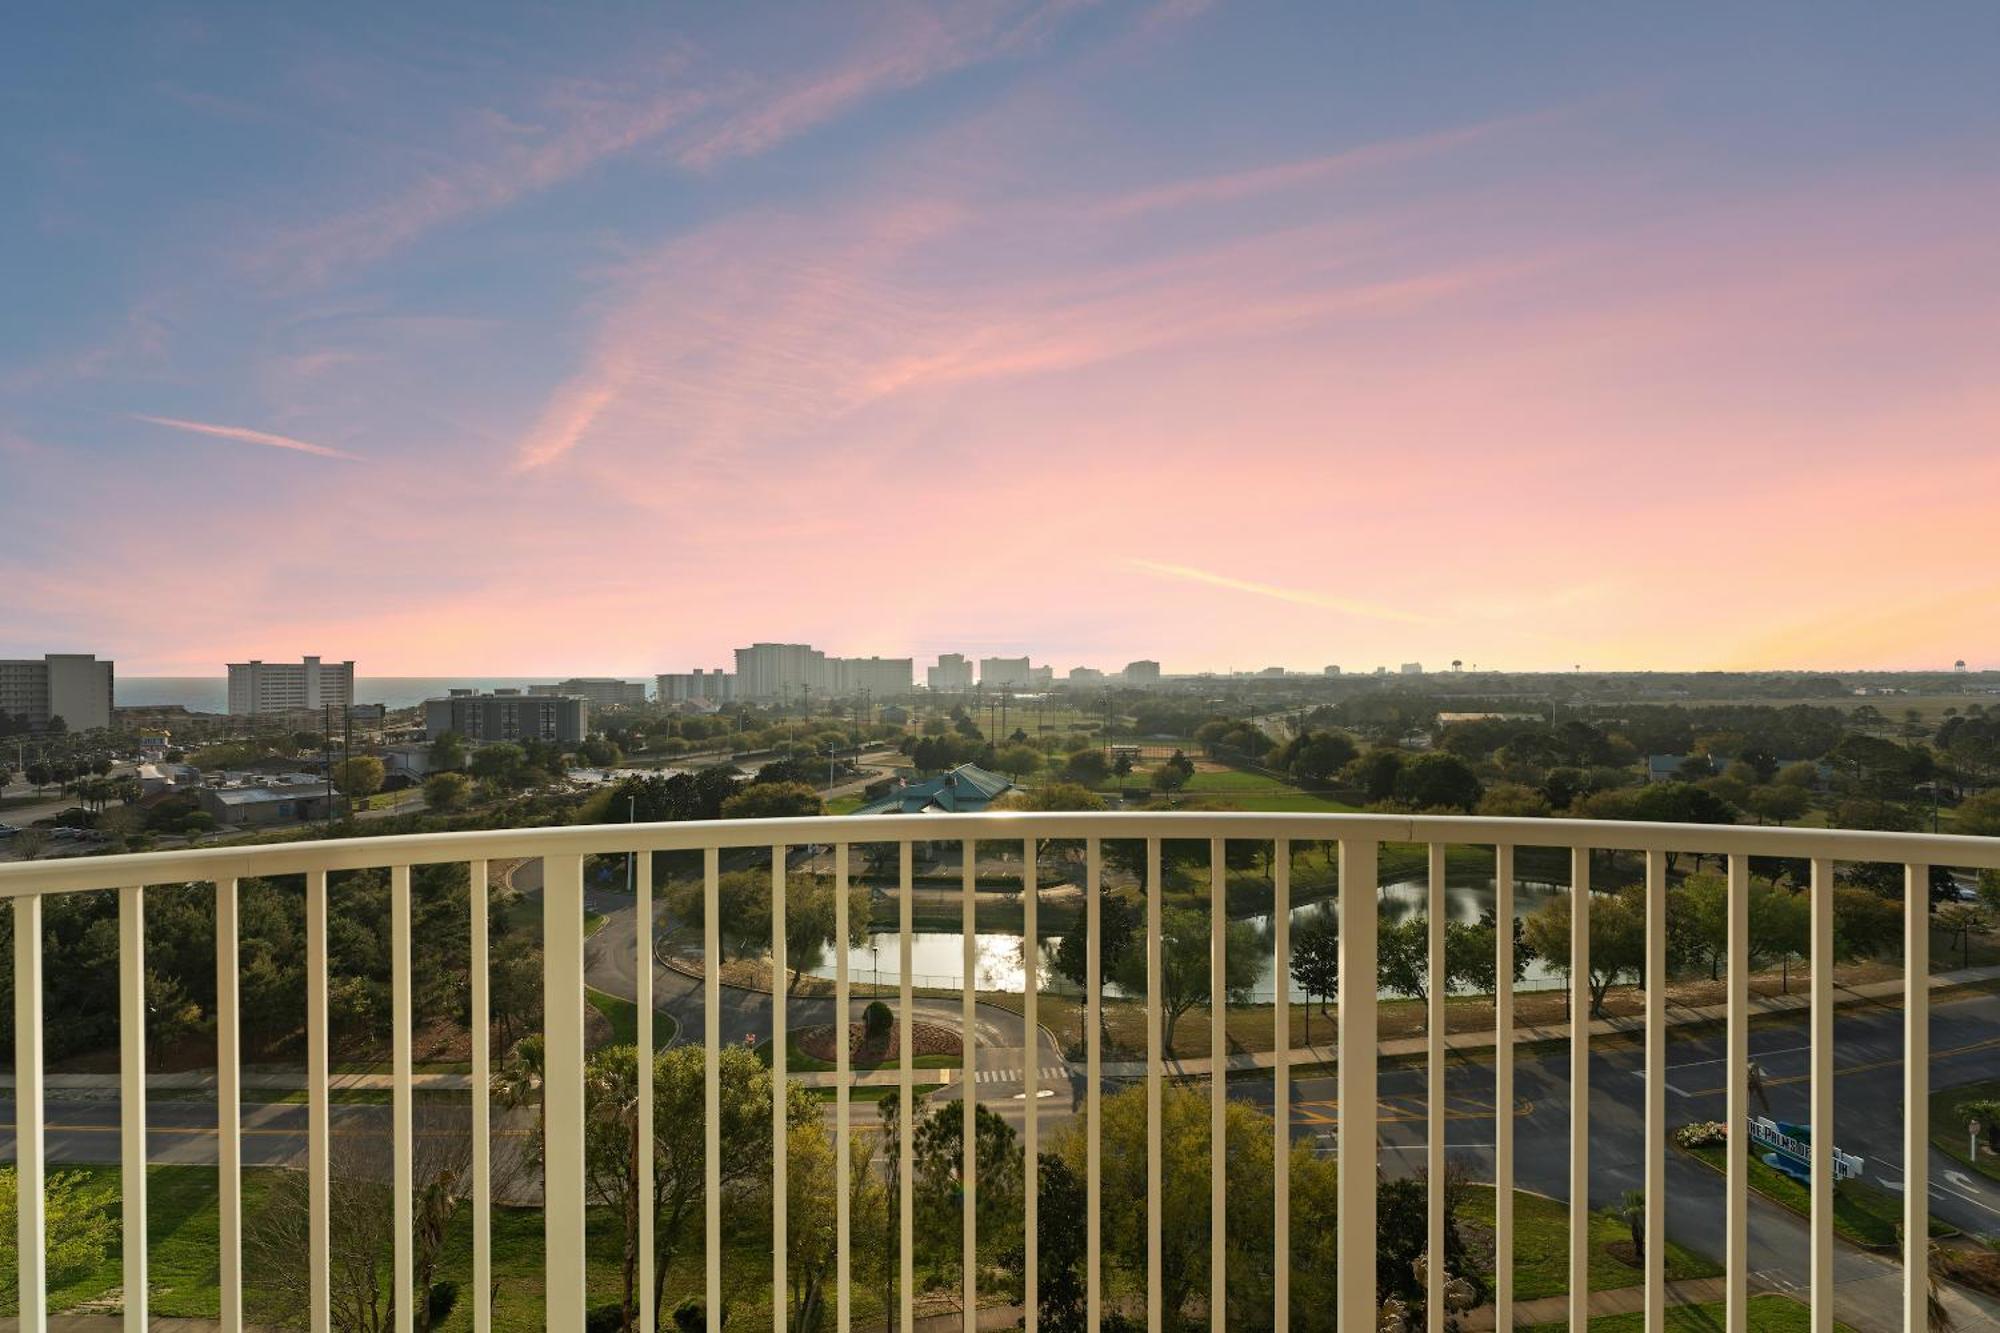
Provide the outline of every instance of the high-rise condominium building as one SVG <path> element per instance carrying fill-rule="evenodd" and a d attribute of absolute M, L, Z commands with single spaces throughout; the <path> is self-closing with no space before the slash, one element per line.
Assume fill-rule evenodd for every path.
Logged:
<path fill-rule="evenodd" d="M 979 660 L 979 683 L 986 688 L 1027 688 L 1032 682 L 1032 670 L 1029 657 L 1024 656 L 1015 658 L 988 657 Z"/>
<path fill-rule="evenodd" d="M 54 718 L 61 718 L 65 728 L 72 732 L 109 727 L 113 715 L 114 663 L 88 654 L 49 654 L 40 659 L 0 660 L 0 713 L 26 719 L 27 726 L 36 731 L 46 729 Z"/>
<path fill-rule="evenodd" d="M 1106 676 L 1102 670 L 1083 666 L 1077 666 L 1070 669 L 1067 675 L 1068 682 L 1073 685 L 1091 685 L 1104 683 Z"/>
<path fill-rule="evenodd" d="M 593 707 L 610 708 L 643 706 L 646 702 L 645 684 L 616 678 L 572 678 L 553 685 L 536 685 L 528 687 L 530 694 L 538 696 L 571 696 L 586 699 Z"/>
<path fill-rule="evenodd" d="M 961 691 L 970 689 L 974 681 L 974 668 L 972 662 L 963 654 L 949 653 L 940 655 L 935 666 L 927 668 L 926 676 L 928 688 L 934 691 Z"/>
<path fill-rule="evenodd" d="M 756 643 L 748 647 L 735 650 L 738 697 L 751 700 L 800 699 L 808 692 L 825 694 L 828 685 L 825 654 L 805 644 Z"/>
<path fill-rule="evenodd" d="M 353 703 L 354 662 L 326 663 L 318 656 L 307 656 L 299 663 L 266 663 L 258 660 L 228 665 L 228 710 L 231 715 L 249 715 L 315 712 L 325 707 L 345 707 Z"/>
<path fill-rule="evenodd" d="M 907 695 L 914 689 L 914 667 L 912 658 L 827 658 L 832 690 L 835 694 L 846 695 L 866 693 L 878 699 Z"/>
<path fill-rule="evenodd" d="M 834 658 L 808 645 L 760 643 L 736 650 L 736 695 L 749 700 L 801 701 L 815 695 L 823 698 L 867 692 L 878 698 L 907 694 L 913 689 L 914 671 L 912 658 Z"/>
<path fill-rule="evenodd" d="M 449 697 L 428 699 L 423 706 L 427 739 L 435 740 L 446 732 L 454 732 L 468 741 L 483 742 L 538 740 L 569 744 L 580 743 L 588 734 L 588 701 L 574 696 L 525 695 L 517 690 L 504 689 L 481 695 L 470 690 L 454 690 Z"/>
<path fill-rule="evenodd" d="M 660 703 L 712 702 L 718 704 L 733 701 L 736 696 L 737 676 L 717 668 L 707 671 L 698 668 L 689 673 L 664 673 L 656 676 L 656 697 Z"/>
<path fill-rule="evenodd" d="M 1147 660 L 1137 660 L 1127 664 L 1122 674 L 1124 682 L 1129 685 L 1147 686 L 1159 684 L 1161 677 L 1161 667 L 1157 661 Z"/>

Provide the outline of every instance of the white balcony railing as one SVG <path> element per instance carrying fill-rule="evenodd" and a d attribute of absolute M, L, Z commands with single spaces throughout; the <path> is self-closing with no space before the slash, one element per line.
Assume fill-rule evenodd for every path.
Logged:
<path fill-rule="evenodd" d="M 1276 1049 L 1288 1050 L 1289 844 L 1338 842 L 1341 975 L 1376 976 L 1378 852 L 1385 843 L 1429 847 L 1428 994 L 1444 995 L 1445 849 L 1457 845 L 1495 848 L 1497 920 L 1511 921 L 1516 846 L 1571 851 L 1571 1032 L 1588 1033 L 1591 851 L 1645 854 L 1645 977 L 1665 977 L 1668 854 L 1725 855 L 1729 879 L 1726 1064 L 1728 1124 L 1748 1120 L 1749 858 L 1810 859 L 1810 962 L 1832 959 L 1834 862 L 1890 862 L 1905 866 L 1903 1327 L 1926 1330 L 1929 866 L 2000 868 L 2000 841 L 1927 835 L 1597 822 L 1371 815 L 1007 814 L 587 826 L 342 840 L 0 865 L 0 895 L 13 901 L 21 1326 L 46 1328 L 41 910 L 47 896 L 103 889 L 118 892 L 121 1139 L 124 1236 L 143 1237 L 146 1226 L 144 887 L 212 882 L 216 917 L 221 1326 L 242 1327 L 243 1293 L 237 882 L 250 877 L 305 877 L 311 1328 L 329 1329 L 328 873 L 389 867 L 392 890 L 394 1280 L 398 1293 L 412 1292 L 411 866 L 463 862 L 471 871 L 471 1030 L 487 1031 L 487 862 L 538 857 L 543 865 L 546 1327 L 581 1333 L 586 1313 L 584 862 L 589 855 L 636 853 L 637 920 L 650 922 L 654 853 L 705 853 L 706 1281 L 708 1326 L 718 1328 L 723 1307 L 719 1091 L 718 877 L 724 851 L 772 848 L 774 977 L 785 965 L 785 847 L 832 843 L 838 940 L 845 940 L 851 846 L 900 845 L 901 994 L 898 1093 L 907 1125 L 913 1102 L 911 958 L 914 846 L 942 842 L 1024 843 L 1023 933 L 1037 938 L 1036 841 L 1073 839 L 1084 847 L 1085 911 L 1095 940 L 1105 841 L 1144 841 L 1147 918 L 1147 1324 L 1161 1327 L 1162 1091 L 1170 1072 L 1162 1053 L 1160 841 L 1211 842 L 1212 974 L 1223 974 L 1225 841 L 1272 844 Z M 1336 1020 L 1338 1060 L 1337 1327 L 1355 1333 L 1376 1329 L 1377 1001 L 1370 986 L 1343 987 Z M 1589 1040 L 1570 1042 L 1568 1318 L 1583 1328 L 1589 1302 Z M 1107 1312 L 1099 1230 L 1103 980 L 1092 948 L 1086 987 L 1087 1313 L 1093 1328 Z M 1644 1234 L 1666 1236 L 1666 1006 L 1663 986 L 1650 986 L 1644 1007 Z M 473 1326 L 490 1326 L 493 1178 L 488 1097 L 472 1098 Z M 1037 1322 L 1038 1051 L 1031 1035 L 1023 1054 L 1025 1325 Z M 1726 1327 L 1741 1333 L 1749 1311 L 1746 1155 L 1732 1152 L 1726 1181 Z M 1512 1116 L 1495 1114 L 1495 1325 L 1513 1325 Z M 1430 1253 L 1443 1248 L 1445 1024 L 1430 1009 L 1427 1074 Z M 1833 972 L 1810 967 L 1810 1105 L 1816 1127 L 1834 1123 Z M 1832 1333 L 1834 1191 L 1811 1191 L 1809 1296 L 1816 1333 Z M 964 1327 L 978 1320 L 974 1098 L 964 1097 Z M 1273 1327 L 1292 1327 L 1288 1172 L 1274 1171 Z M 900 1135 L 900 1326 L 914 1322 L 912 1134 Z M 964 1085 L 974 1087 L 975 856 L 965 856 Z M 1211 1310 L 1225 1310 L 1226 1153 L 1211 1152 Z M 1495 1001 L 1494 1106 L 1515 1105 L 1512 991 L 1502 983 Z M 147 1327 L 147 1246 L 123 1245 L 125 1328 Z M 845 1042 L 837 1042 L 836 1181 L 849 1180 L 851 1070 Z M 652 1049 L 651 932 L 640 929 L 636 965 L 640 1050 Z M 1654 1330 L 1666 1305 L 1664 1244 L 1644 1246 L 1643 1302 Z M 640 1327 L 654 1328 L 652 1209 L 640 1207 Z M 844 1188 L 838 1203 L 837 1327 L 849 1326 L 850 1213 Z M 1274 1148 L 1282 1165 L 1292 1146 L 1288 1060 L 1274 1062 Z M 784 1243 L 771 1256 L 774 1326 L 789 1323 Z M 653 1161 L 651 1079 L 641 1074 L 638 1161 Z M 786 1078 L 785 1003 L 772 1005 L 773 1076 Z M 786 1236 L 787 1171 L 773 1169 L 773 1235 Z M 1811 1137 L 1813 1179 L 1831 1180 L 1832 1134 Z M 1429 1265 L 1431 1331 L 1443 1328 L 1443 1264 Z M 1209 1080 L 1214 1142 L 1224 1135 L 1227 1078 Z M 835 1013 L 850 1013 L 846 950 L 836 947 Z M 785 1099 L 773 1098 L 774 1163 L 786 1162 Z M 1498 929 L 1496 977 L 1513 976 L 1511 932 Z M 472 1087 L 488 1084 L 487 1042 L 473 1041 Z M 1224 1000 L 1211 1005 L 1213 1051 L 1226 1051 Z M 1023 996 L 1026 1032 L 1037 1030 L 1035 987 Z M 398 1300 L 397 1326 L 411 1327 L 412 1300 Z M 1299 1317 L 1325 1327 L 1327 1311 Z"/>

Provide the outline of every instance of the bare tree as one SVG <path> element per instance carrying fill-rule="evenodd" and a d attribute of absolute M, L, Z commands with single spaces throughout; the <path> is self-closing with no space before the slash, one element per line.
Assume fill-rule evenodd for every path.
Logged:
<path fill-rule="evenodd" d="M 347 1333 L 385 1333 L 394 1326 L 397 1297 L 384 1267 L 393 1252 L 394 1210 L 392 1143 L 375 1114 L 342 1115 L 329 1139 L 329 1283 L 332 1326 Z M 421 1331 L 432 1328 L 434 1280 L 470 1174 L 469 1108 L 419 1101 L 413 1109 L 414 1270 L 420 1297 L 413 1306 L 413 1325 Z M 244 1240 L 246 1267 L 255 1276 L 244 1292 L 251 1320 L 267 1325 L 304 1328 L 309 1322 L 311 1290 L 309 1185 L 303 1171 L 286 1171 L 272 1187 L 260 1209 L 246 1221 Z"/>

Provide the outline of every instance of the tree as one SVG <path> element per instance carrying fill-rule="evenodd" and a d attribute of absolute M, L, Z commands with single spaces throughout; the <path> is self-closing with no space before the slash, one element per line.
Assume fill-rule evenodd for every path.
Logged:
<path fill-rule="evenodd" d="M 1762 823 L 1769 820 L 1781 826 L 1802 816 L 1811 805 L 1805 788 L 1795 785 L 1774 783 L 1750 788 L 1745 806 Z"/>
<path fill-rule="evenodd" d="M 1953 816 L 1953 832 L 1977 836 L 2000 837 L 2000 788 L 1969 797 L 1960 804 Z"/>
<path fill-rule="evenodd" d="M 1587 979 L 1592 1017 L 1603 1017 L 1604 998 L 1610 986 L 1624 973 L 1642 974 L 1645 957 L 1645 906 L 1643 885 L 1632 885 L 1612 894 L 1593 894 L 1590 903 L 1590 974 Z M 1524 923 L 1523 936 L 1527 943 L 1554 968 L 1568 975 L 1572 928 L 1572 894 L 1554 895 Z"/>
<path fill-rule="evenodd" d="M 1151 775 L 1150 784 L 1153 790 L 1170 793 L 1177 791 L 1185 786 L 1191 774 L 1190 769 L 1169 761 L 1160 765 Z"/>
<path fill-rule="evenodd" d="M 352 799 L 363 799 L 380 791 L 385 777 L 384 765 L 380 759 L 371 755 L 356 755 L 343 760 L 335 766 L 335 784 L 341 792 Z"/>
<path fill-rule="evenodd" d="M 99 1267 L 120 1232 L 115 1210 L 117 1189 L 93 1184 L 83 1172 L 53 1171 L 44 1177 L 45 1267 L 50 1288 Z M 0 1218 L 8 1222 L 0 1236 L 0 1304 L 18 1310 L 18 1232 L 12 1224 L 18 1209 L 18 1177 L 14 1165 L 0 1166 Z"/>
<path fill-rule="evenodd" d="M 1456 809 L 1469 812 L 1478 806 L 1483 793 L 1479 778 L 1465 761 L 1450 753 L 1432 752 L 1422 755 L 1403 765 L 1395 779 L 1394 794 L 1397 801 L 1414 809 Z"/>
<path fill-rule="evenodd" d="M 1477 813 L 1483 816 L 1514 817 L 1547 817 L 1551 812 L 1551 802 L 1543 793 L 1525 785 L 1514 783 L 1501 783 L 1489 788 L 1479 802 Z"/>
<path fill-rule="evenodd" d="M 1175 1332 L 1195 1327 L 1250 1327 L 1260 1311 L 1268 1317 L 1270 1290 L 1268 1270 L 1273 1221 L 1270 1206 L 1273 1159 L 1271 1120 L 1244 1102 L 1231 1100 L 1224 1111 L 1227 1308 L 1211 1321 L 1203 1309 L 1210 1287 L 1210 1157 L 1209 1106 L 1205 1094 L 1172 1086 L 1163 1092 L 1161 1109 L 1162 1175 L 1160 1195 L 1151 1194 L 1147 1173 L 1147 1100 L 1143 1087 L 1105 1097 L 1101 1104 L 1101 1238 L 1105 1267 L 1124 1281 L 1142 1280 L 1148 1260 L 1147 1209 L 1156 1203 L 1162 1210 L 1161 1263 L 1163 1326 Z M 1079 1182 L 1086 1169 L 1086 1128 L 1080 1120 L 1056 1132 L 1054 1147 Z"/>
<path fill-rule="evenodd" d="M 479 746 L 472 754 L 469 767 L 474 777 L 501 790 L 512 790 L 526 785 L 532 780 L 525 751 L 521 746 L 508 742 L 496 742 Z"/>
<path fill-rule="evenodd" d="M 424 782 L 423 793 L 427 808 L 442 813 L 452 812 L 463 808 L 471 794 L 472 780 L 463 773 L 448 770 L 432 773 Z"/>
<path fill-rule="evenodd" d="M 1396 795 L 1396 779 L 1402 775 L 1403 752 L 1389 747 L 1376 747 L 1340 771 L 1340 781 L 1351 787 L 1358 787 L 1370 805 L 1390 799 Z"/>
<path fill-rule="evenodd" d="M 1100 980 L 1109 981 L 1123 974 L 1137 956 L 1143 967 L 1143 910 L 1138 900 L 1107 890 L 1099 890 L 1099 958 Z M 1076 923 L 1062 938 L 1051 961 L 1054 972 L 1083 992 L 1088 983 L 1089 941 L 1087 912 L 1079 913 Z M 1078 1003 L 1078 1046 L 1084 1043 L 1085 1004 Z"/>
<path fill-rule="evenodd" d="M 1093 747 L 1075 751 L 1066 757 L 1061 773 L 1065 780 L 1087 787 L 1101 786 L 1111 774 L 1111 766 L 1102 749 Z"/>
<path fill-rule="evenodd" d="M 465 748 L 463 739 L 456 731 L 445 731 L 432 740 L 428 748 L 428 768 L 434 772 L 458 770 L 465 763 Z"/>
<path fill-rule="evenodd" d="M 700 1046 L 678 1045 L 659 1052 L 655 1062 L 655 1132 L 654 1193 L 656 1252 L 654 1306 L 659 1305 L 674 1263 L 688 1244 L 701 1242 L 690 1222 L 703 1203 L 705 1184 L 705 1055 Z M 734 1191 L 769 1180 L 772 1167 L 772 1078 L 755 1053 L 736 1045 L 722 1050 L 718 1068 L 720 1107 L 721 1174 L 724 1191 Z M 785 1089 L 787 1122 L 791 1134 L 820 1121 L 819 1105 L 795 1082 Z"/>
<path fill-rule="evenodd" d="M 48 835 L 38 828 L 23 828 L 9 841 L 12 849 L 22 860 L 35 860 L 48 845 Z"/>
<path fill-rule="evenodd" d="M 1301 783 L 1319 785 L 1330 784 L 1357 755 L 1357 747 L 1344 732 L 1302 729 L 1295 737 L 1274 750 L 1271 756 L 1272 767 L 1282 770 Z"/>
<path fill-rule="evenodd" d="M 994 766 L 1017 782 L 1042 769 L 1045 763 L 1044 755 L 1031 745 L 1015 743 L 1001 748 L 994 757 Z"/>
<path fill-rule="evenodd" d="M 1038 1327 L 1050 1333 L 1087 1333 L 1085 1268 L 1087 1253 L 1087 1194 L 1084 1180 L 1061 1155 L 1038 1153 Z M 1026 1260 L 1023 1250 L 1017 1249 L 1008 1256 L 1009 1267 L 1018 1272 Z"/>
<path fill-rule="evenodd" d="M 1310 1021 L 1314 999 L 1324 1016 L 1328 1001 L 1338 994 L 1338 922 L 1334 912 L 1323 910 L 1304 918 L 1292 931 L 1290 970 L 1291 979 L 1307 997 L 1306 1020 L 1306 1043 L 1310 1047 Z"/>
<path fill-rule="evenodd" d="M 1163 1043 L 1171 1052 L 1179 1017 L 1190 1009 L 1210 1002 L 1212 987 L 1209 947 L 1210 921 L 1205 913 L 1183 908 L 1173 908 L 1162 911 L 1161 952 L 1161 1006 L 1164 1017 Z M 1258 971 L 1253 932 L 1247 923 L 1238 921 L 1226 924 L 1224 992 L 1239 996 L 1255 983 Z M 1118 981 L 1127 994 L 1143 995 L 1147 984 L 1146 968 L 1128 963 Z"/>
<path fill-rule="evenodd" d="M 824 813 L 823 802 L 819 794 L 807 784 L 796 782 L 758 782 L 745 787 L 723 801 L 720 810 L 721 817 L 731 819 L 788 818 L 818 816 Z"/>

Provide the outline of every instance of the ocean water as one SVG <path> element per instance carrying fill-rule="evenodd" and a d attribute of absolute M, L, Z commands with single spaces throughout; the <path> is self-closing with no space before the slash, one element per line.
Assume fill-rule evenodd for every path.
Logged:
<path fill-rule="evenodd" d="M 194 712 L 223 713 L 227 711 L 227 677 L 118 676 L 114 680 L 114 703 L 120 707 L 180 705 Z M 448 677 L 362 677 L 357 678 L 355 695 L 356 703 L 383 704 L 392 709 L 414 706 L 429 698 L 442 696 L 453 688 L 485 691 L 497 688 L 526 688 L 531 685 L 556 683 L 565 677 L 456 678 Z M 650 678 L 629 678 L 638 683 L 652 684 Z"/>

